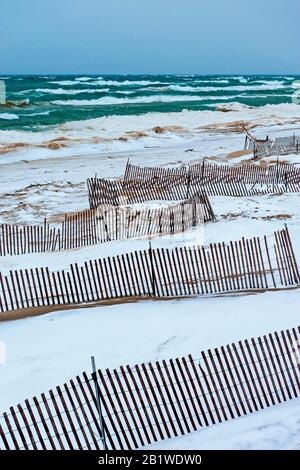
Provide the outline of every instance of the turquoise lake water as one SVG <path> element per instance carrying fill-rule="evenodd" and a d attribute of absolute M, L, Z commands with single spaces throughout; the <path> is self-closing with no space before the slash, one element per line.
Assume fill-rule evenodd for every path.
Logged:
<path fill-rule="evenodd" d="M 216 110 L 218 106 L 233 103 L 238 103 L 252 107 L 258 107 L 270 104 L 293 103 L 299 104 L 300 77 L 294 76 L 236 76 L 160 75 L 150 76 L 146 75 L 74 76 L 22 76 L 0 77 L 6 88 L 6 100 L 14 102 L 26 100 L 28 104 L 24 107 L 5 107 L 0 105 L 0 130 L 40 130 L 46 127 L 68 122 L 114 115 L 138 115 L 151 112 L 171 113 L 186 110 Z"/>

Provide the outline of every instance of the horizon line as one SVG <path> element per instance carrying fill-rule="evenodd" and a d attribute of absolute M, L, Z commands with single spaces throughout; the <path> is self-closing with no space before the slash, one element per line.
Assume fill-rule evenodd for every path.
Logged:
<path fill-rule="evenodd" d="M 228 76 L 226 77 L 244 76 L 300 76 L 300 72 L 296 73 L 279 73 L 281 72 L 273 73 L 244 73 L 240 72 L 232 73 L 161 73 L 119 73 L 83 72 L 69 73 L 71 72 L 63 73 L 53 73 L 55 72 L 47 73 L 48 72 L 40 73 L 2 73 L 0 70 L 0 76 L 6 77 L 17 76 L 72 76 L 83 75 L 96 76 L 94 75 L 110 76 L 114 75 L 115 76 Z"/>

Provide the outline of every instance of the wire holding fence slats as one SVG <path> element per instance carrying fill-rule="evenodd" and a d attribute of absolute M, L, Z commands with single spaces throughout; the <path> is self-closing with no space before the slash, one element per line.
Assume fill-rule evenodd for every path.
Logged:
<path fill-rule="evenodd" d="M 85 449 L 103 450 L 103 443 L 100 437 L 104 430 L 108 448 L 114 450 L 124 450 L 140 448 L 158 441 L 184 435 L 226 421 L 245 416 L 300 396 L 300 381 L 299 360 L 300 326 L 291 329 L 244 340 L 199 352 L 199 358 L 185 357 L 140 364 L 132 367 L 128 365 L 115 369 L 98 370 L 98 387 L 102 413 L 100 421 L 96 397 L 92 385 L 95 378 L 93 374 L 85 372 L 61 386 L 14 406 L 0 416 L 0 448 L 8 450 L 17 449 L 35 450 L 58 449 L 62 450 Z M 103 423 L 103 429 L 99 429 L 99 423 Z"/>
<path fill-rule="evenodd" d="M 95 302 L 103 300 L 134 297 L 138 298 L 153 297 L 162 298 L 227 293 L 251 290 L 261 290 L 298 285 L 300 280 L 299 272 L 288 229 L 284 229 L 274 233 L 272 237 L 245 239 L 227 243 L 212 243 L 208 247 L 198 246 L 187 246 L 171 249 L 160 248 L 143 250 L 100 259 L 91 260 L 80 266 L 76 263 L 70 265 L 68 269 L 50 272 L 49 268 L 41 268 L 12 271 L 6 276 L 0 274 L 0 311 L 5 312 L 41 307 L 47 309 L 51 306 L 59 306 Z"/>

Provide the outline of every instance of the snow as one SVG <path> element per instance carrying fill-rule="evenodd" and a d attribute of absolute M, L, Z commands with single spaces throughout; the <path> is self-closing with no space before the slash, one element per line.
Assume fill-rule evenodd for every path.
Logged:
<path fill-rule="evenodd" d="M 27 397 L 59 384 L 86 369 L 90 370 L 90 356 L 95 355 L 98 367 L 102 368 L 153 361 L 160 359 L 185 356 L 190 353 L 196 358 L 200 357 L 200 351 L 246 338 L 254 337 L 278 330 L 289 328 L 299 324 L 299 290 L 291 290 L 247 295 L 223 295 L 225 296 L 162 301 L 142 301 L 117 305 L 89 307 L 84 309 L 68 310 L 1 324 L 1 339 L 6 342 L 7 361 L 1 368 L 1 377 L 0 392 L 2 409 Z"/>
<path fill-rule="evenodd" d="M 173 450 L 177 449 L 184 450 L 199 450 L 197 449 L 213 450 L 300 450 L 300 437 L 299 439 L 300 423 L 300 400 L 299 399 L 264 410 L 256 414 L 219 424 L 210 428 L 190 434 L 184 437 L 160 442 L 160 443 L 151 446 L 152 450 Z"/>
<path fill-rule="evenodd" d="M 85 370 L 90 370 L 90 356 L 94 354 L 98 368 L 103 368 L 185 356 L 190 353 L 196 358 L 201 350 L 299 325 L 299 288 L 248 295 L 227 295 L 163 301 L 143 301 L 65 310 L 27 319 L 0 323 L 0 340 L 6 344 L 6 362 L 0 365 L 0 411 L 62 383 Z M 54 214 L 85 209 L 88 205 L 85 180 L 96 173 L 100 177 L 117 177 L 122 176 L 128 157 L 133 164 L 170 166 L 199 161 L 204 155 L 216 162 L 237 162 L 251 158 L 248 154 L 231 158 L 229 153 L 243 149 L 244 135 L 238 132 L 230 133 L 218 128 L 198 131 L 198 126 L 241 119 L 257 120 L 261 125 L 254 131 L 258 137 L 289 135 L 299 126 L 299 106 L 288 112 L 282 107 L 275 112 L 274 108 L 259 113 L 249 110 L 219 114 L 217 121 L 207 112 L 203 121 L 195 122 L 196 115 L 182 113 L 182 116 L 162 118 L 147 116 L 144 120 L 107 120 L 102 133 L 111 139 L 128 130 L 141 130 L 160 123 L 168 125 L 180 122 L 191 130 L 183 135 L 168 133 L 124 143 L 117 143 L 72 146 L 56 150 L 33 148 L 11 152 L 0 156 L 0 221 L 11 223 L 39 223 L 45 216 L 50 217 Z M 153 248 L 219 241 L 237 240 L 243 237 L 270 235 L 287 223 L 298 260 L 300 259 L 300 233 L 299 194 L 247 198 L 219 197 L 210 198 L 218 220 L 180 235 L 164 237 L 151 237 Z M 205 448 L 244 449 L 287 449 L 299 446 L 300 411 L 299 400 L 290 402 L 250 416 L 212 427 L 184 437 L 165 441 L 151 446 L 160 449 L 201 449 Z M 58 253 L 33 254 L 0 258 L 0 273 L 5 274 L 11 269 L 46 266 L 53 270 L 64 268 L 74 261 L 80 264 L 87 260 L 125 252 L 148 248 L 149 238 L 119 241 Z M 83 132 L 88 140 L 99 127 L 99 122 L 88 122 L 84 131 L 76 122 L 63 130 L 70 138 Z M 284 161 L 300 162 L 300 155 L 283 156 Z M 35 140 L 50 138 L 36 133 Z M 7 133 L 1 132 L 2 139 L 9 138 Z M 113 124 L 113 129 L 109 132 L 109 124 Z M 59 135 L 56 129 L 52 137 Z"/>

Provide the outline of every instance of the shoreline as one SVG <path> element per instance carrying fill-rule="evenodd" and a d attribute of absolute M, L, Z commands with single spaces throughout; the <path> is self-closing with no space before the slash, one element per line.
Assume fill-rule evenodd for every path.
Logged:
<path fill-rule="evenodd" d="M 187 145 L 191 142 L 200 140 L 208 134 L 211 140 L 214 135 L 222 139 L 226 136 L 243 134 L 243 127 L 247 127 L 259 136 L 264 137 L 267 132 L 274 133 L 286 130 L 294 131 L 299 129 L 300 115 L 300 106 L 295 104 L 285 104 L 283 105 L 270 105 L 260 108 L 246 108 L 242 110 L 231 110 L 227 112 L 217 111 L 188 111 L 165 113 L 148 113 L 140 115 L 108 116 L 104 118 L 98 118 L 79 121 L 71 121 L 58 126 L 53 126 L 37 131 L 2 130 L 0 121 L 0 164 L 25 159 L 32 162 L 41 159 L 60 157 L 73 157 L 77 155 L 108 154 L 140 151 L 150 147 L 174 147 Z"/>
<path fill-rule="evenodd" d="M 153 148 L 146 148 L 143 142 L 138 139 L 139 148 L 122 149 L 118 151 L 95 149 L 91 152 L 87 150 L 70 155 L 65 155 L 66 150 L 52 150 L 47 156 L 39 154 L 38 150 L 20 151 L 15 154 L 0 157 L 1 180 L 0 195 L 0 223 L 41 223 L 45 217 L 48 219 L 67 212 L 77 212 L 88 208 L 86 179 L 96 175 L 105 178 L 117 178 L 123 175 L 128 158 L 134 164 L 142 166 L 178 166 L 202 161 L 203 157 L 216 163 L 221 162 L 232 164 L 239 163 L 251 158 L 251 154 L 245 154 L 243 149 L 245 136 L 244 132 L 227 134 L 219 133 L 201 132 L 200 136 L 178 141 L 172 138 L 165 140 L 158 140 Z M 277 126 L 271 127 L 263 127 L 260 131 L 262 136 L 269 135 L 291 135 L 291 126 Z M 297 158 L 291 158 L 284 156 L 284 161 L 297 162 Z"/>

